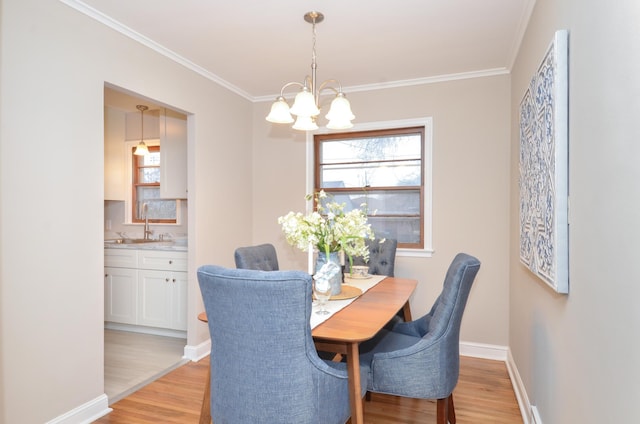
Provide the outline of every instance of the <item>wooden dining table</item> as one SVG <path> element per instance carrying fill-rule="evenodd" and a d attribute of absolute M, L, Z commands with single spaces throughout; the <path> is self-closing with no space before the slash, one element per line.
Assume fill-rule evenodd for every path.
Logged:
<path fill-rule="evenodd" d="M 349 397 L 351 412 L 351 424 L 364 424 L 364 411 L 361 394 L 362 384 L 360 378 L 359 343 L 373 338 L 400 310 L 406 322 L 411 320 L 409 300 L 417 285 L 417 280 L 392 277 L 387 277 L 362 294 L 350 304 L 334 314 L 328 319 L 314 328 L 312 334 L 317 350 L 345 355 L 348 373 Z M 207 377 L 199 424 L 211 424 L 210 403 L 210 373 Z M 201 321 L 207 322 L 206 314 L 202 312 L 197 316 Z"/>
<path fill-rule="evenodd" d="M 317 350 L 321 351 L 338 353 L 346 356 L 349 386 L 349 396 L 351 411 L 351 424 L 364 424 L 364 411 L 361 392 L 362 384 L 360 377 L 359 344 L 374 337 L 394 316 L 398 311 L 402 310 L 405 321 L 411 321 L 409 298 L 417 286 L 417 280 L 391 277 L 387 277 L 365 292 L 345 308 L 337 312 L 327 320 L 313 329 L 312 334 Z"/>

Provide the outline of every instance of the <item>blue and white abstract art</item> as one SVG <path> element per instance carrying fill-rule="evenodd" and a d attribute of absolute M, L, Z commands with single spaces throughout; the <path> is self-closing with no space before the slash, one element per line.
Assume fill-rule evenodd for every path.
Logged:
<path fill-rule="evenodd" d="M 520 146 L 519 169 L 520 211 L 520 258 L 522 263 L 558 293 L 568 293 L 569 284 L 568 265 L 568 54 L 568 30 L 556 31 L 554 39 L 523 97 L 520 106 Z"/>

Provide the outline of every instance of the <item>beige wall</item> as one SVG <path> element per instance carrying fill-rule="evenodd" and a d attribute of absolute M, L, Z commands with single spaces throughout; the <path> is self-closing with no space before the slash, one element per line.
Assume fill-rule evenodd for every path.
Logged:
<path fill-rule="evenodd" d="M 513 356 L 529 398 L 545 424 L 587 424 L 640 422 L 640 410 L 637 405 L 640 388 L 640 338 L 640 309 L 637 304 L 640 293 L 640 270 L 637 266 L 640 235 L 639 218 L 640 198 L 640 129 L 638 125 L 640 82 L 640 31 L 640 4 L 637 0 L 603 1 L 538 0 L 512 73 L 511 181 L 518 181 L 518 105 L 529 81 L 557 29 L 570 30 L 569 78 L 570 104 L 569 130 L 570 242 L 569 258 L 570 292 L 567 296 L 555 294 L 522 266 L 518 259 L 518 187 L 514 183 L 511 188 L 510 332 L 509 339 Z"/>
<path fill-rule="evenodd" d="M 251 239 L 251 227 L 242 224 L 251 221 L 251 160 L 251 102 L 87 17 L 58 1 L 32 0 L 1 0 L 0 56 L 0 423 L 44 423 L 103 395 L 103 86 L 106 81 L 189 113 L 189 308 L 191 316 L 188 344 L 195 345 L 209 337 L 205 326 L 194 318 L 201 308 L 194 268 L 207 262 L 231 265 L 234 244 Z"/>
<path fill-rule="evenodd" d="M 509 151 L 509 75 L 471 79 L 409 87 L 347 94 L 359 123 L 433 117 L 433 245 L 435 253 L 432 258 L 402 257 L 397 258 L 396 276 L 419 279 L 419 285 L 411 301 L 413 314 L 417 317 L 427 312 L 441 289 L 445 272 L 454 255 L 460 250 L 475 255 L 482 261 L 482 267 L 469 301 L 463 322 L 462 337 L 463 341 L 504 346 L 508 345 L 508 239 Z M 276 219 L 291 210 L 304 212 L 306 191 L 305 136 L 273 125 L 265 121 L 270 103 L 256 104 L 254 116 L 253 197 L 254 201 L 253 234 L 255 242 L 270 242 L 275 243 L 282 268 L 306 269 L 306 256 L 287 246 Z"/>

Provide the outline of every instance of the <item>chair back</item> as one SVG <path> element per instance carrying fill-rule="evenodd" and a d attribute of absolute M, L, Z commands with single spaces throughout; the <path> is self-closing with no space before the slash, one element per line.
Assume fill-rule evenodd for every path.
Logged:
<path fill-rule="evenodd" d="M 211 375 L 211 415 L 214 423 L 318 423 L 344 422 L 350 414 L 345 370 L 339 383 L 345 387 L 339 391 L 321 379 L 330 367 L 318 357 L 311 334 L 310 319 L 312 296 L 311 275 L 300 271 L 282 271 L 268 272 L 257 270 L 229 269 L 212 265 L 199 267 L 197 275 L 204 302 L 212 344 L 210 357 Z M 331 387 L 330 395 L 320 394 L 319 386 Z M 343 401 L 332 396 L 344 397 Z"/>
<path fill-rule="evenodd" d="M 277 255 L 275 248 L 272 244 L 261 244 L 261 245 L 242 247 L 236 249 L 234 253 L 235 264 L 237 268 L 270 271 L 274 271 L 279 270 Z"/>
<path fill-rule="evenodd" d="M 367 239 L 366 243 L 369 248 L 369 261 L 365 262 L 363 258 L 359 257 L 353 257 L 353 265 L 365 265 L 369 267 L 369 274 L 376 275 L 394 276 L 395 261 L 397 246 L 397 240 L 393 239 L 386 239 L 381 244 L 380 240 L 371 240 Z M 347 262 L 345 272 L 350 272 L 350 267 L 348 261 Z"/>

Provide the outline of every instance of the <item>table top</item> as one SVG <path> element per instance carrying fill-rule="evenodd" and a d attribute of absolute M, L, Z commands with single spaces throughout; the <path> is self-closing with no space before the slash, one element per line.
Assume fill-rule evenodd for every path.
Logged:
<path fill-rule="evenodd" d="M 360 342 L 372 338 L 405 304 L 417 286 L 417 280 L 387 277 L 372 288 L 368 290 L 349 305 L 336 313 L 329 319 L 312 330 L 312 336 L 317 339 L 345 342 Z"/>

